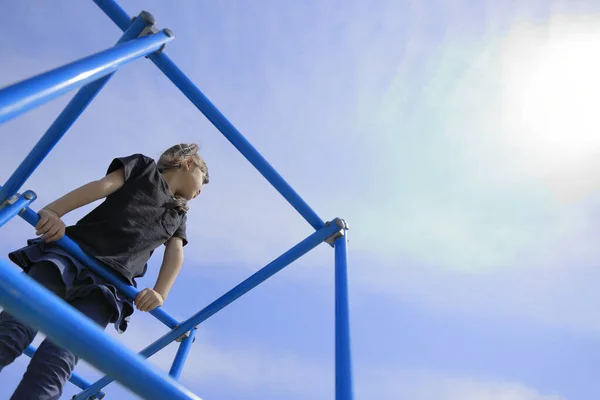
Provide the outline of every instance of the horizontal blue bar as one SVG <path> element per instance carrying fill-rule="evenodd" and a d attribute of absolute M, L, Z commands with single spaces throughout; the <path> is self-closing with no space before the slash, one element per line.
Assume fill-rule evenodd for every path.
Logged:
<path fill-rule="evenodd" d="M 0 188 L 0 204 L 7 199 L 13 196 L 29 178 L 32 174 L 58 142 L 114 74 L 112 73 L 91 83 L 80 89 L 77 93 L 22 162 L 9 178 L 3 188 Z M 148 21 L 140 16 L 129 27 L 123 34 L 117 43 L 117 45 L 136 38 L 147 25 Z"/>
<path fill-rule="evenodd" d="M 145 56 L 158 50 L 166 43 L 172 40 L 173 36 L 169 36 L 164 31 L 132 40 L 50 71 L 12 85 L 0 90 L 0 124 L 55 98 L 71 90 L 82 86 L 116 71 L 119 67 L 136 59 Z"/>
<path fill-rule="evenodd" d="M 286 252 L 245 280 L 187 320 L 181 323 L 178 327 L 167 333 L 157 340 L 142 350 L 139 354 L 144 357 L 150 357 L 178 338 L 218 312 L 237 299 L 256 287 L 263 282 L 317 246 L 340 229 L 336 224 L 333 223 L 318 230 L 306 238 Z M 85 395 L 89 396 L 109 384 L 113 380 L 109 377 L 103 377 L 89 388 L 77 396 L 74 400 L 81 400 L 86 399 Z"/>
<path fill-rule="evenodd" d="M 92 365 L 113 377 L 117 377 L 118 381 L 143 398 L 150 399 L 189 400 L 199 398 L 168 376 L 109 336 L 93 322 L 38 283 L 13 269 L 8 263 L 0 260 L 0 304 L 10 313 L 17 316 L 28 324 L 44 333 L 55 343 L 71 351 Z"/>
<path fill-rule="evenodd" d="M 67 251 L 74 256 L 97 274 L 106 279 L 129 298 L 134 300 L 139 292 L 136 288 L 127 284 L 124 280 L 94 259 L 83 252 L 83 251 L 73 240 L 65 236 L 55 243 Z M 158 307 L 149 312 L 170 328 L 178 326 L 179 322 L 165 311 L 162 307 Z M 39 215 L 29 208 L 27 208 L 19 215 L 31 225 L 35 227 L 39 220 Z"/>
<path fill-rule="evenodd" d="M 69 379 L 69 381 L 73 384 L 78 387 L 82 389 L 86 389 L 88 387 L 92 384 L 84 378 L 79 375 L 74 371 Z M 36 349 L 30 345 L 24 352 L 24 354 L 31 358 L 35 353 Z M 104 398 L 105 394 L 104 392 L 99 392 L 96 396 L 97 399 L 101 399 Z"/>
<path fill-rule="evenodd" d="M 174 63 L 165 53 L 158 53 L 148 57 L 214 125 L 240 152 L 300 214 L 314 229 L 320 229 L 325 225 L 323 220 L 316 213 L 273 167 L 265 159 L 241 133 L 212 103 L 199 89 Z M 126 22 L 131 19 L 124 10 L 113 0 L 93 0 L 123 31 L 127 27 Z"/>
<path fill-rule="evenodd" d="M 22 209 L 27 207 L 37 198 L 35 193 L 31 191 L 28 191 L 18 197 L 14 203 L 8 203 L 3 206 L 1 201 L 0 204 L 0 228 L 14 217 L 19 214 Z M 0 189 L 2 188 L 0 185 Z"/>

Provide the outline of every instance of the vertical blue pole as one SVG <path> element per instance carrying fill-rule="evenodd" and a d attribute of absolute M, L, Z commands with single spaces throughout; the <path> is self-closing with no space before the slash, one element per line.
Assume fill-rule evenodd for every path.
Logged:
<path fill-rule="evenodd" d="M 108 75 L 95 81 L 80 89 L 56 119 L 38 142 L 0 190 L 0 204 L 15 194 L 32 174 L 59 141 L 91 102 L 116 72 L 113 72 Z M 142 12 L 123 34 L 117 43 L 117 45 L 136 38 L 146 26 L 154 23 L 154 19 L 150 13 Z"/>
<path fill-rule="evenodd" d="M 347 253 L 346 236 L 344 231 L 344 235 L 336 239 L 335 244 L 335 354 L 336 400 L 353 400 L 353 389 L 351 363 L 350 334 L 348 290 L 347 267 Z"/>
<path fill-rule="evenodd" d="M 179 347 L 174 360 L 173 364 L 169 373 L 170 376 L 177 380 L 180 376 L 182 371 L 185 364 L 186 359 L 191 349 L 191 347 L 195 339 L 196 331 L 196 327 L 190 331 L 189 336 L 182 340 Z"/>

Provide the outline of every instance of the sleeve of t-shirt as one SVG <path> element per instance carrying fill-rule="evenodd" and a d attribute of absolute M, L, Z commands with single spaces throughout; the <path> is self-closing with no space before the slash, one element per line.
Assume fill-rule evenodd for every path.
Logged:
<path fill-rule="evenodd" d="M 183 246 L 187 245 L 188 241 L 187 238 L 186 227 L 187 215 L 184 215 L 181 221 L 180 225 L 173 235 L 174 237 L 178 237 L 182 239 L 183 243 Z"/>
<path fill-rule="evenodd" d="M 125 181 L 136 178 L 142 174 L 146 169 L 148 165 L 148 161 L 146 157 L 140 154 L 136 154 L 125 157 L 122 157 L 113 159 L 107 170 L 107 175 L 121 168 L 125 169 L 124 170 Z"/>

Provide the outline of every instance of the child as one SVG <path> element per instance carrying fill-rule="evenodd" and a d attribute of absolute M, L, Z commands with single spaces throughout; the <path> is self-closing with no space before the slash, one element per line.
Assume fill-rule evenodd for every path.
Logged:
<path fill-rule="evenodd" d="M 45 207 L 39 212 L 40 220 L 36 227 L 38 238 L 29 240 L 27 246 L 9 254 L 10 258 L 32 278 L 62 298 L 103 328 L 112 322 L 120 333 L 126 329 L 129 316 L 133 313 L 133 304 L 112 285 L 94 273 L 53 243 L 65 234 L 75 241 L 85 252 L 116 272 L 126 282 L 135 286 L 134 279 L 143 276 L 153 251 L 162 244 L 166 245 L 162 265 L 154 288 L 141 291 L 135 300 L 135 306 L 142 311 L 150 311 L 164 303 L 183 263 L 183 247 L 187 244 L 186 227 L 187 202 L 199 194 L 203 185 L 209 182 L 208 170 L 195 144 L 180 144 L 167 149 L 156 164 L 152 159 L 140 154 L 112 160 L 105 177 L 87 184 L 69 193 Z M 35 353 L 21 382 L 10 399 L 16 400 L 50 400 L 58 399 L 78 360 L 75 355 L 45 339 Z M 0 370 L 20 355 L 32 342 L 37 332 L 5 311 L 0 316 Z M 107 199 L 73 226 L 66 227 L 60 218 L 68 212 L 102 198 Z"/>

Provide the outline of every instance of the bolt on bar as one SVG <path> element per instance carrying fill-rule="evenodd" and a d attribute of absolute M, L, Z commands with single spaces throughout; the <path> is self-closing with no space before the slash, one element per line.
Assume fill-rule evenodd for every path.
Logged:
<path fill-rule="evenodd" d="M 351 364 L 350 333 L 348 296 L 347 273 L 347 238 L 344 231 L 344 235 L 335 240 L 335 340 L 336 400 L 353 400 L 353 390 Z"/>
<path fill-rule="evenodd" d="M 240 152 L 273 186 L 300 214 L 315 230 L 324 227 L 324 222 L 317 214 L 252 145 L 212 103 L 198 88 L 176 65 L 165 53 L 158 53 L 148 57 L 182 92 Z M 121 30 L 127 29 L 130 18 L 126 12 L 113 0 L 93 0 Z"/>
<path fill-rule="evenodd" d="M 119 380 L 124 385 L 144 399 L 195 400 L 200 399 L 171 378 L 113 339 L 81 313 L 74 309 L 38 283 L 14 270 L 5 261 L 0 261 L 0 303 L 6 310 L 44 333 L 59 345 L 69 349 L 92 365 Z M 77 327 L 77 334 L 73 336 L 73 327 Z"/>
<path fill-rule="evenodd" d="M 114 71 L 108 75 L 93 82 L 80 89 L 19 166 L 9 178 L 4 186 L 0 191 L 0 204 L 11 197 L 16 193 L 32 174 L 58 142 L 114 74 Z M 153 19 L 150 14 L 146 12 L 142 12 L 129 27 L 124 33 L 116 44 L 117 45 L 136 38 L 142 31 Z"/>
<path fill-rule="evenodd" d="M 153 355 L 181 336 L 212 316 L 287 266 L 308 252 L 316 247 L 326 239 L 341 229 L 336 223 L 332 223 L 316 231 L 270 263 L 233 288 L 203 309 L 151 344 L 141 351 L 139 355 L 147 358 Z M 112 378 L 107 376 L 102 378 L 93 384 L 74 398 L 74 400 L 84 400 L 112 382 Z"/>
<path fill-rule="evenodd" d="M 17 198 L 14 203 L 6 203 L 3 207 L 0 201 L 0 228 L 19 213 L 22 209 L 29 206 L 36 198 L 35 192 L 28 191 L 21 195 Z"/>
<path fill-rule="evenodd" d="M 192 329 L 189 334 L 189 336 L 182 340 L 180 344 L 176 354 L 171 368 L 169 374 L 171 376 L 175 379 L 178 380 L 185 364 L 186 359 L 190 351 L 195 338 L 196 333 L 196 329 Z"/>
<path fill-rule="evenodd" d="M 0 90 L 0 123 L 7 121 L 17 116 L 57 97 L 71 90 L 82 86 L 116 71 L 119 67 L 136 59 L 150 54 L 160 49 L 165 44 L 173 39 L 169 32 L 162 31 L 157 33 L 132 40 L 50 71 L 12 85 Z"/>
<path fill-rule="evenodd" d="M 110 271 L 93 258 L 84 253 L 82 249 L 71 239 L 66 236 L 64 236 L 55 243 L 67 251 L 74 256 L 97 274 L 106 279 L 129 298 L 134 300 L 139 292 L 136 288 L 127 284 L 115 274 Z M 161 307 L 158 307 L 150 312 L 156 318 L 170 328 L 173 328 L 179 325 L 179 322 Z M 39 220 L 39 215 L 29 208 L 25 208 L 19 215 L 32 226 L 36 226 Z"/>

